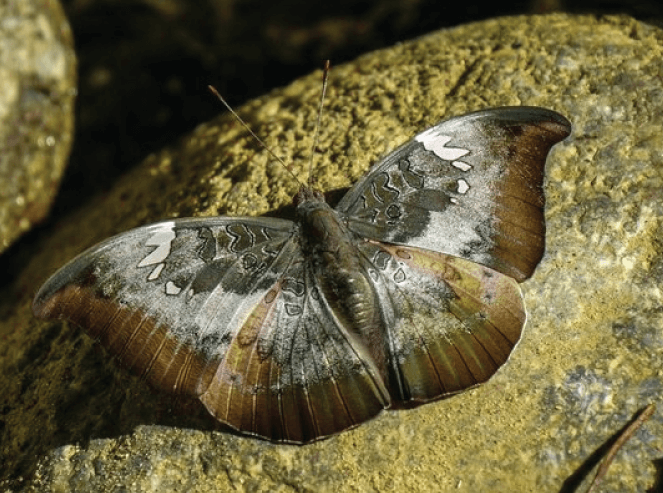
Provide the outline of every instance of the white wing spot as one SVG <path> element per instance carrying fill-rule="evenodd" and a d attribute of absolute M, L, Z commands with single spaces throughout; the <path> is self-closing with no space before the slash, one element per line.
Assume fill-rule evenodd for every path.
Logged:
<path fill-rule="evenodd" d="M 469 171 L 472 167 L 471 165 L 462 161 L 453 161 L 451 164 L 462 171 Z"/>
<path fill-rule="evenodd" d="M 174 221 L 159 224 L 155 229 L 153 234 L 144 245 L 149 246 L 154 246 L 158 247 L 140 261 L 137 267 L 144 267 L 157 264 L 147 278 L 151 281 L 156 280 L 160 275 L 165 265 L 164 263 L 171 251 L 171 244 L 176 236 L 174 230 Z"/>
<path fill-rule="evenodd" d="M 470 187 L 468 183 L 464 180 L 463 179 L 459 179 L 457 183 L 458 183 L 458 193 L 463 194 L 464 194 L 468 191 Z"/>
<path fill-rule="evenodd" d="M 394 273 L 393 278 L 396 283 L 400 283 L 406 280 L 406 276 L 405 272 L 401 269 L 400 268 Z"/>
<path fill-rule="evenodd" d="M 177 295 L 181 292 L 181 288 L 175 285 L 172 281 L 168 281 L 165 286 L 165 291 L 167 295 Z"/>
<path fill-rule="evenodd" d="M 155 280 L 158 278 L 162 271 L 165 266 L 165 264 L 163 263 L 159 263 L 153 270 L 148 277 L 148 280 L 151 281 Z"/>
<path fill-rule="evenodd" d="M 442 159 L 452 162 L 469 153 L 470 151 L 466 149 L 454 147 L 446 147 L 446 145 L 453 137 L 441 134 L 434 127 L 416 136 L 415 140 L 423 144 L 425 149 L 432 152 Z"/>
<path fill-rule="evenodd" d="M 455 197 L 451 197 L 450 200 L 450 202 L 454 204 L 458 204 L 459 202 Z"/>

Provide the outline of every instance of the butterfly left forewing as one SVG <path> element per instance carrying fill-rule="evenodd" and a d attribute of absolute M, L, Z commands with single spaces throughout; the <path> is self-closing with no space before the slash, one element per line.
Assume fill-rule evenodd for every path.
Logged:
<path fill-rule="evenodd" d="M 543 254 L 545 237 L 543 179 L 546 157 L 552 146 L 570 134 L 570 124 L 564 117 L 550 110 L 527 107 L 507 107 L 481 111 L 449 119 L 421 133 L 373 167 L 348 193 L 336 207 L 346 218 L 349 228 L 361 236 L 387 242 L 424 248 L 475 261 L 521 281 L 530 276 Z"/>
<path fill-rule="evenodd" d="M 456 393 L 488 380 L 506 360 L 519 339 L 525 320 L 525 311 L 519 287 L 515 280 L 494 270 L 466 260 L 440 253 L 414 248 L 369 241 L 359 247 L 372 266 L 376 289 L 380 295 L 387 336 L 390 366 L 390 387 L 393 399 L 405 406 L 414 405 Z"/>
<path fill-rule="evenodd" d="M 543 255 L 545 238 L 543 178 L 546 158 L 551 147 L 570 133 L 570 124 L 564 117 L 550 110 L 526 107 L 507 107 L 476 112 L 447 120 L 421 133 L 377 164 L 350 190 L 336 207 L 350 230 L 362 239 L 357 245 L 372 270 L 385 328 L 386 347 L 389 354 L 389 384 L 393 399 L 405 405 L 413 405 L 452 394 L 486 381 L 506 361 L 519 338 L 525 322 L 525 311 L 518 283 L 530 276 Z"/>
<path fill-rule="evenodd" d="M 218 217 L 205 219 L 179 219 L 134 229 L 107 240 L 84 252 L 52 276 L 41 288 L 34 300 L 33 311 L 39 318 L 61 318 L 77 324 L 102 343 L 122 364 L 143 376 L 154 386 L 172 392 L 197 395 L 198 385 L 208 363 L 225 350 L 240 320 L 268 290 L 272 280 L 288 261 L 287 254 L 293 247 L 293 223 L 286 220 Z"/>

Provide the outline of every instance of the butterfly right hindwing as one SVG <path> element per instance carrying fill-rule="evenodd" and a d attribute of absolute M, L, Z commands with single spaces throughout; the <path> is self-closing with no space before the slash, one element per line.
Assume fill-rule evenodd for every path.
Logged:
<path fill-rule="evenodd" d="M 200 399 L 215 417 L 241 431 L 283 442 L 303 443 L 339 432 L 368 420 L 390 405 L 388 391 L 369 356 L 363 353 L 352 334 L 345 330 L 325 298 L 320 294 L 309 263 L 296 257 L 279 280 L 255 308 L 233 339 L 225 354 L 215 364 L 214 376 L 201 388 Z"/>
<path fill-rule="evenodd" d="M 518 284 L 515 280 L 494 270 L 466 260 L 444 254 L 411 247 L 384 244 L 370 241 L 359 246 L 370 266 L 381 301 L 390 363 L 390 388 L 394 402 L 407 407 L 454 394 L 488 380 L 506 360 L 520 337 L 525 320 L 524 306 Z"/>

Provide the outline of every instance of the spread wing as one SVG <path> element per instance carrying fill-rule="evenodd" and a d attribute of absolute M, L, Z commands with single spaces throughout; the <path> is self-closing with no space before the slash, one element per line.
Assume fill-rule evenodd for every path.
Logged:
<path fill-rule="evenodd" d="M 447 120 L 421 133 L 377 164 L 349 191 L 336 208 L 345 217 L 350 229 L 362 237 L 441 252 L 477 262 L 521 281 L 529 277 L 543 255 L 545 237 L 543 178 L 546 157 L 552 146 L 570 134 L 570 123 L 562 116 L 550 110 L 528 107 L 505 107 L 476 112 Z"/>
<path fill-rule="evenodd" d="M 370 357 L 347 331 L 324 296 L 316 288 L 309 261 L 303 258 L 296 224 L 281 219 L 218 218 L 174 220 L 132 230 L 110 239 L 79 255 L 45 283 L 33 302 L 33 310 L 39 318 L 64 318 L 82 327 L 99 340 L 124 365 L 145 378 L 152 385 L 163 390 L 198 397 L 217 419 L 240 431 L 276 441 L 301 443 L 324 437 L 366 421 L 390 405 L 389 394 Z"/>
<path fill-rule="evenodd" d="M 138 373 L 154 386 L 168 391 L 196 395 L 199 382 L 209 361 L 226 351 L 242 319 L 269 290 L 289 261 L 282 253 L 291 247 L 294 224 L 284 219 L 220 218 L 180 219 L 138 228 L 113 237 L 84 252 L 58 271 L 42 286 L 33 303 L 33 311 L 37 317 L 66 319 L 82 327 L 105 346 L 124 365 Z"/>
<path fill-rule="evenodd" d="M 488 380 L 507 359 L 520 337 L 526 316 L 519 286 L 515 280 L 494 270 L 464 259 L 422 249 L 369 241 L 360 246 L 373 279 L 384 321 L 386 351 L 389 356 L 389 386 L 394 403 L 407 407 L 454 394 Z"/>

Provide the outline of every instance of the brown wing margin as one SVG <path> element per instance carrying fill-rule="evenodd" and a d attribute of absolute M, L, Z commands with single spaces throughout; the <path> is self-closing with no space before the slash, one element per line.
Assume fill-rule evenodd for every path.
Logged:
<path fill-rule="evenodd" d="M 195 396 L 197 387 L 207 363 L 193 348 L 169 335 L 168 328 L 158 323 L 139 309 L 130 308 L 96 294 L 92 287 L 75 284 L 69 284 L 33 305 L 35 315 L 40 318 L 55 318 L 67 320 L 86 329 L 89 335 L 100 340 L 103 346 L 119 360 L 121 364 L 139 375 L 154 387 L 170 392 Z"/>
<path fill-rule="evenodd" d="M 506 137 L 502 142 L 503 148 L 498 150 L 506 164 L 504 177 L 494 183 L 497 194 L 494 227 L 497 233 L 494 237 L 493 263 L 491 267 L 521 282 L 530 277 L 543 256 L 545 239 L 545 224 L 542 212 L 546 201 L 542 188 L 546 158 L 552 147 L 570 134 L 571 128 L 570 123 L 560 115 L 549 112 L 546 120 L 542 115 L 542 111 L 528 108 L 515 108 L 511 111 L 521 117 L 510 121 L 506 118 L 502 124 Z"/>
<path fill-rule="evenodd" d="M 237 333 L 222 359 L 214 363 L 213 376 L 201 386 L 199 398 L 211 413 L 219 420 L 240 431 L 274 441 L 292 443 L 306 443 L 358 425 L 373 417 L 390 405 L 387 390 L 368 370 L 370 363 L 363 362 L 354 351 L 349 341 L 334 336 L 329 332 L 341 330 L 336 326 L 320 320 L 313 326 L 311 319 L 301 322 L 297 330 L 288 334 L 278 322 L 286 303 L 278 303 L 282 290 L 277 284 L 262 299 Z M 305 337 L 305 352 L 295 355 L 296 338 Z M 266 349 L 266 338 L 281 348 Z"/>

